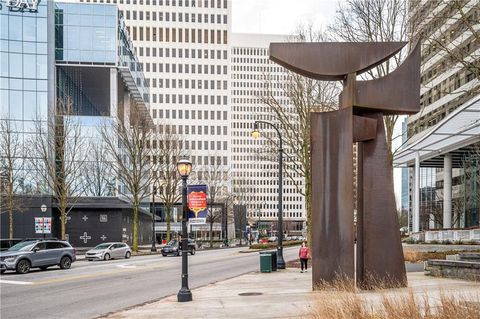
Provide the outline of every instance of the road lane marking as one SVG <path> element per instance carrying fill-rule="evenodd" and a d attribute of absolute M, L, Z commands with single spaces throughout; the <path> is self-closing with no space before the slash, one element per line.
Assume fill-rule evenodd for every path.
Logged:
<path fill-rule="evenodd" d="M 116 265 L 118 268 L 131 269 L 137 268 L 138 267 L 134 265 L 130 265 L 120 264 L 121 265 Z"/>
<path fill-rule="evenodd" d="M 6 280 L 0 279 L 0 284 L 2 283 L 6 284 L 23 285 L 31 285 L 34 283 L 32 282 L 18 281 Z"/>
<path fill-rule="evenodd" d="M 139 268 L 135 267 L 136 268 L 122 268 L 120 269 L 116 268 L 109 271 L 105 271 L 88 274 L 79 275 L 67 276 L 60 278 L 49 279 L 37 281 L 33 282 L 34 285 L 40 285 L 70 281 L 77 280 L 86 279 L 90 279 L 98 277 L 116 275 L 124 273 L 133 272 L 140 270 L 164 268 L 163 265 L 158 265 L 154 266 L 148 266 Z"/>

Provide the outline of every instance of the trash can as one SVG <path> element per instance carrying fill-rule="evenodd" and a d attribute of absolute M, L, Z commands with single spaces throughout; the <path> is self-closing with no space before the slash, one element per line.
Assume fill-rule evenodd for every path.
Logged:
<path fill-rule="evenodd" d="M 272 272 L 272 256 L 270 253 L 266 252 L 261 252 L 260 255 L 260 271 L 264 273 L 267 272 Z"/>
<path fill-rule="evenodd" d="M 277 255 L 276 251 L 266 251 L 260 253 L 260 271 L 263 272 L 268 272 L 277 271 Z"/>
<path fill-rule="evenodd" d="M 277 252 L 275 251 L 270 251 L 269 253 L 271 254 L 272 270 L 273 271 L 277 271 Z"/>

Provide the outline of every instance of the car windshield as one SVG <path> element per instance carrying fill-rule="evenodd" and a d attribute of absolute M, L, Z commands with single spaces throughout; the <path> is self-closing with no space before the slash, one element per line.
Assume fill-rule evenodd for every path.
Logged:
<path fill-rule="evenodd" d="M 31 249 L 32 247 L 36 242 L 37 241 L 24 241 L 19 243 L 18 243 L 8 249 L 8 251 L 26 251 Z"/>
<path fill-rule="evenodd" d="M 177 245 L 177 240 L 171 240 L 167 245 L 173 246 Z"/>
<path fill-rule="evenodd" d="M 99 245 L 98 245 L 93 249 L 98 250 L 107 249 L 111 244 L 101 244 Z"/>

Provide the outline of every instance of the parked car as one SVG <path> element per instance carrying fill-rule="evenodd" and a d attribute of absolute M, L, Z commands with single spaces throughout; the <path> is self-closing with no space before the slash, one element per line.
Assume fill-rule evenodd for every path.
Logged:
<path fill-rule="evenodd" d="M 277 236 L 272 236 L 268 238 L 269 243 L 270 242 L 274 242 L 277 241 Z"/>
<path fill-rule="evenodd" d="M 31 268 L 38 268 L 44 270 L 51 266 L 59 265 L 61 269 L 69 269 L 72 262 L 75 262 L 76 258 L 74 249 L 67 241 L 53 240 L 38 240 L 26 240 L 18 243 L 11 247 L 6 251 L 0 252 L 0 272 L 3 273 L 7 270 L 14 270 L 21 275 L 29 272 Z"/>
<path fill-rule="evenodd" d="M 123 258 L 127 259 L 131 257 L 132 251 L 130 247 L 126 243 L 116 242 L 109 243 L 103 243 L 98 245 L 85 253 L 85 257 L 88 261 L 97 260 L 107 260 L 119 258 Z"/>
<path fill-rule="evenodd" d="M 7 250 L 14 245 L 24 240 L 22 239 L 18 239 L 19 238 L 15 239 L 0 239 L 0 251 L 4 251 Z"/>
<path fill-rule="evenodd" d="M 171 240 L 168 244 L 163 247 L 162 246 L 161 252 L 163 256 L 171 255 L 176 256 L 177 256 L 181 255 L 182 251 L 181 247 L 181 241 L 180 243 L 175 239 Z M 194 255 L 196 251 L 196 244 L 194 240 L 192 239 L 188 239 L 188 252 L 192 255 Z"/>

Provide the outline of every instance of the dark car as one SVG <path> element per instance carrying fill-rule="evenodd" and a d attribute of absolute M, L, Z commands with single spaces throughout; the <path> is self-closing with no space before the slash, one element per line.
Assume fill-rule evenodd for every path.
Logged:
<path fill-rule="evenodd" d="M 70 264 L 76 260 L 75 250 L 68 242 L 59 240 L 25 240 L 11 247 L 6 251 L 0 252 L 0 272 L 3 273 L 7 270 L 15 270 L 17 273 L 22 274 L 28 273 L 31 268 L 39 268 L 44 270 L 51 266 L 58 266 L 62 269 L 68 269 L 72 266 Z"/>
<path fill-rule="evenodd" d="M 162 255 L 165 256 L 169 255 L 178 256 L 182 254 L 181 244 L 181 242 L 179 246 L 179 242 L 176 239 L 172 240 L 167 244 L 161 250 Z M 190 239 L 188 239 L 188 252 L 192 255 L 194 255 L 196 251 L 196 244 L 194 240 Z"/>

